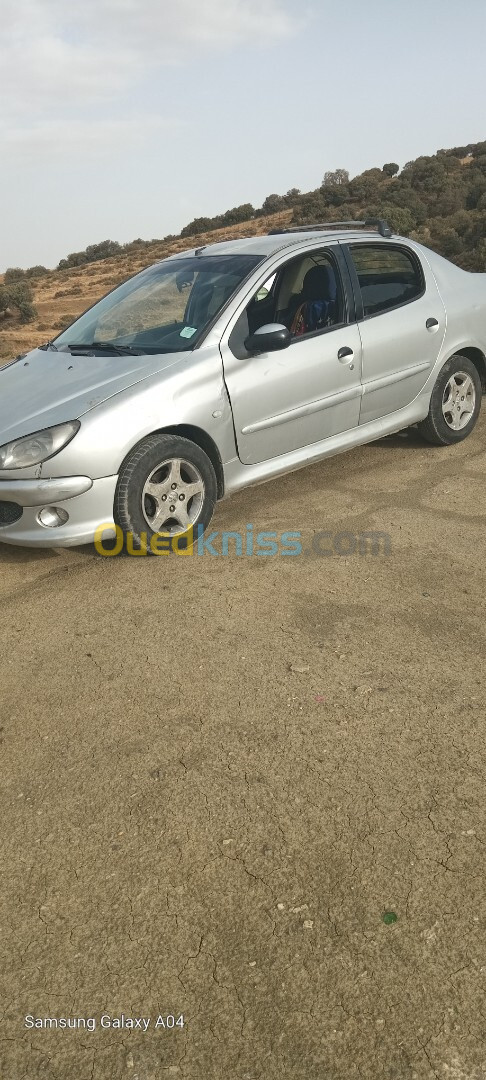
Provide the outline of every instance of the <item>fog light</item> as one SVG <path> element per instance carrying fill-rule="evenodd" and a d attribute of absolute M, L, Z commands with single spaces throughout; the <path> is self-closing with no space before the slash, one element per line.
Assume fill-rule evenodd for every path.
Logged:
<path fill-rule="evenodd" d="M 69 515 L 65 509 L 51 506 L 45 507 L 38 513 L 38 522 L 45 527 L 52 528 L 58 527 L 66 523 L 69 519 Z"/>

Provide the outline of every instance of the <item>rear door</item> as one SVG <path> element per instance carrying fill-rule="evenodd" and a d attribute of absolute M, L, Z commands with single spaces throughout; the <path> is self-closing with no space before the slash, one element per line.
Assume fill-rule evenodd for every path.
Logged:
<path fill-rule="evenodd" d="M 221 342 L 225 381 L 231 402 L 239 458 L 245 464 L 253 464 L 283 455 L 358 426 L 361 390 L 361 340 L 354 316 L 349 307 L 350 284 L 346 266 L 338 246 L 329 245 L 283 261 L 261 284 L 249 303 L 236 313 Z M 328 324 L 319 330 L 295 337 L 289 347 L 280 351 L 250 356 L 243 344 L 249 332 L 267 323 L 283 323 L 291 329 L 307 276 L 314 266 L 327 266 L 334 277 L 335 298 Z M 327 300 L 324 296 L 316 296 L 315 300 Z"/>
<path fill-rule="evenodd" d="M 364 424 L 404 408 L 411 403 L 424 386 L 438 357 L 444 336 L 446 324 L 445 309 L 432 273 L 427 264 L 423 263 L 415 252 L 404 244 L 384 241 L 357 241 L 344 246 L 356 293 L 358 325 L 362 344 L 362 373 L 363 393 L 359 423 Z"/>

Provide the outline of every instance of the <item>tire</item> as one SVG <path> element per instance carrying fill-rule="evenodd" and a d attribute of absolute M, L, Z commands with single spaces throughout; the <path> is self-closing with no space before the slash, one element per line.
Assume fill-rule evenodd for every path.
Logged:
<path fill-rule="evenodd" d="M 477 421 L 481 407 L 482 385 L 476 366 L 466 357 L 456 353 L 447 361 L 440 372 L 431 395 L 428 417 L 418 425 L 418 430 L 425 440 L 434 445 L 449 445 L 462 441 L 471 433 Z"/>
<path fill-rule="evenodd" d="M 148 554 L 157 554 L 151 546 L 152 536 L 161 535 L 177 538 L 167 543 L 171 546 L 180 545 L 182 549 L 190 544 L 189 529 L 192 525 L 194 539 L 198 534 L 198 528 L 204 530 L 210 523 L 217 498 L 217 482 L 212 463 L 204 451 L 196 444 L 187 439 L 167 434 L 155 434 L 146 438 L 135 447 L 124 461 L 119 474 L 114 503 L 114 516 L 116 524 L 123 530 L 126 550 L 146 549 Z"/>

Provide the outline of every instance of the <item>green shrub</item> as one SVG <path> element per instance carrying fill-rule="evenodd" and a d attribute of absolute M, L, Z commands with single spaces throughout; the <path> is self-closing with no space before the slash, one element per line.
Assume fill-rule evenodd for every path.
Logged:
<path fill-rule="evenodd" d="M 9 285 L 23 280 L 25 276 L 25 271 L 18 267 L 10 267 L 5 271 L 4 278 L 4 284 Z"/>
<path fill-rule="evenodd" d="M 33 295 L 30 286 L 24 281 L 18 281 L 12 284 L 5 284 L 0 287 L 0 312 L 4 317 L 12 313 L 12 309 L 16 309 L 20 316 L 21 323 L 27 323 L 34 320 L 37 316 L 36 310 L 33 304 Z"/>
<path fill-rule="evenodd" d="M 36 265 L 29 268 L 25 271 L 25 277 L 29 279 L 35 278 L 39 278 L 49 274 L 50 272 L 45 266 L 41 265 Z"/>

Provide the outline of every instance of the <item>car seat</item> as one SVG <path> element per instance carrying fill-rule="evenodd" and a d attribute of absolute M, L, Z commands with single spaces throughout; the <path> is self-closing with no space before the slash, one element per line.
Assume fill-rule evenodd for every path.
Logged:
<path fill-rule="evenodd" d="M 337 287 L 336 276 L 332 267 L 328 264 L 314 265 L 305 275 L 301 292 L 293 301 L 289 307 L 287 324 L 293 336 L 302 336 L 332 324 L 336 320 L 337 298 Z"/>

